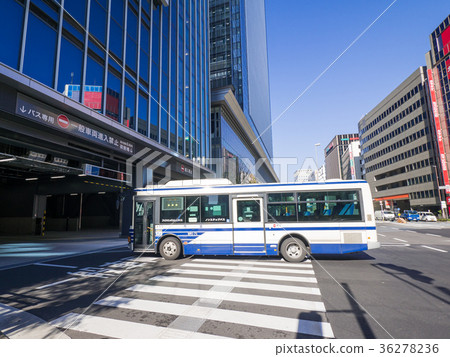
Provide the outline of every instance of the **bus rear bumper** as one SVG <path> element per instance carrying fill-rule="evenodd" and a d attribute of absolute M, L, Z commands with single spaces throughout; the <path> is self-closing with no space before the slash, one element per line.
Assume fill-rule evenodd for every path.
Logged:
<path fill-rule="evenodd" d="M 380 248 L 381 245 L 380 242 L 368 242 L 367 244 L 367 248 L 368 250 L 372 249 L 376 249 Z"/>

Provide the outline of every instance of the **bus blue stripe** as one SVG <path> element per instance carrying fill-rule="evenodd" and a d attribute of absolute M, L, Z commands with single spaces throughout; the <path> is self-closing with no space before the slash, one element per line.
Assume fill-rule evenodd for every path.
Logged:
<path fill-rule="evenodd" d="M 320 182 L 302 183 L 280 184 L 254 184 L 250 185 L 216 186 L 209 186 L 201 187 L 197 186 L 189 187 L 184 187 L 162 188 L 150 188 L 146 189 L 146 188 L 135 189 L 136 192 L 155 191 L 155 192 L 160 191 L 186 190 L 203 189 L 207 189 L 212 187 L 221 189 L 236 188 L 236 187 L 243 188 L 249 188 L 272 187 L 279 187 L 304 186 L 323 185 L 340 184 L 344 184 L 367 183 L 367 181 L 361 180 L 362 181 L 336 182 Z"/>
<path fill-rule="evenodd" d="M 177 233 L 182 234 L 192 232 L 202 233 L 211 232 L 221 232 L 242 231 L 262 231 L 265 229 L 262 227 L 252 228 L 191 228 L 180 228 L 166 229 L 162 229 L 163 233 Z M 343 230 L 376 230 L 376 227 L 371 227 L 357 226 L 355 227 L 297 227 L 275 228 L 265 228 L 266 231 L 287 231 L 285 232 L 294 231 L 316 231 Z"/>

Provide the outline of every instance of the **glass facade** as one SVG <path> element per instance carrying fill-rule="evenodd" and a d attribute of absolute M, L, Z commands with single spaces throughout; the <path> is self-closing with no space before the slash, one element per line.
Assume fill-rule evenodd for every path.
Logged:
<path fill-rule="evenodd" d="M 0 5 L 0 61 L 77 101 L 185 156 L 200 162 L 210 154 L 210 133 L 208 120 L 210 108 L 208 33 L 208 0 L 171 0 L 167 7 L 153 0 L 1 0 Z"/>
<path fill-rule="evenodd" d="M 219 88 L 227 86 L 233 86 L 235 96 L 256 135 L 262 134 L 260 141 L 269 158 L 273 156 L 270 105 L 267 53 L 266 28 L 264 0 L 209 0 L 210 41 L 211 81 L 211 88 Z"/>
<path fill-rule="evenodd" d="M 213 169 L 217 173 L 219 177 L 227 178 L 231 181 L 235 183 L 273 182 L 273 178 L 270 172 L 268 172 L 264 165 L 256 165 L 258 160 L 258 155 L 246 146 L 224 117 L 219 107 L 213 107 L 211 114 L 211 129 L 212 157 L 219 159 L 214 165 Z M 258 167 L 258 172 L 255 172 L 256 167 Z"/>

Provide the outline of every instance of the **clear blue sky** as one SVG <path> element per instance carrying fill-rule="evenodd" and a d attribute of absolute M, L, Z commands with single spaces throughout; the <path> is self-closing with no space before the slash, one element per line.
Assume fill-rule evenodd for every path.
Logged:
<path fill-rule="evenodd" d="M 315 157 L 315 143 L 321 143 L 318 153 L 320 166 L 324 158 L 323 150 L 336 134 L 358 133 L 357 122 L 371 110 L 417 68 L 425 64 L 425 53 L 430 50 L 429 35 L 450 14 L 450 0 L 397 0 L 391 8 L 364 34 L 279 121 L 273 125 L 274 157 L 298 157 L 298 166 L 289 166 L 289 181 L 293 181 L 293 172 L 300 167 L 306 157 Z M 272 121 L 275 120 L 320 74 L 395 0 L 266 0 L 267 33 Z"/>

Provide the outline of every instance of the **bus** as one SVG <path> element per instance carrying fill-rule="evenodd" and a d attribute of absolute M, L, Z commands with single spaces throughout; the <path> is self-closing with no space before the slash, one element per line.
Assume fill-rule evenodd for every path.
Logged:
<path fill-rule="evenodd" d="M 149 252 L 158 253 L 166 259 L 171 260 L 184 256 L 196 255 L 259 256 L 279 256 L 290 262 L 301 262 L 308 256 L 316 254 L 339 254 L 363 251 L 380 247 L 377 237 L 372 198 L 369 186 L 366 181 L 335 181 L 296 183 L 233 184 L 227 179 L 202 179 L 171 181 L 164 185 L 155 185 L 136 190 L 133 201 L 134 212 L 132 224 L 130 228 L 129 247 L 136 252 Z"/>

